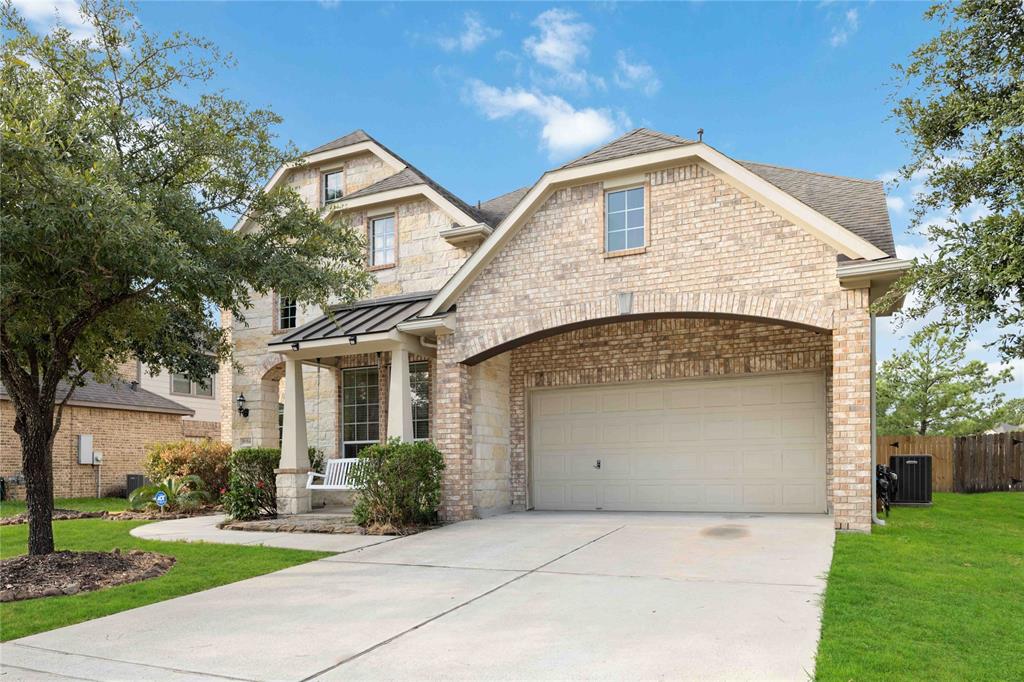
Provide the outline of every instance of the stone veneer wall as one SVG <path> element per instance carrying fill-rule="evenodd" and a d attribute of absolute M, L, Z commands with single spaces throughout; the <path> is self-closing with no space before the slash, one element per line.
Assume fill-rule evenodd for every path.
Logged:
<path fill-rule="evenodd" d="M 485 516 L 506 511 L 511 507 L 510 450 L 511 446 L 510 397 L 510 371 L 511 355 L 507 353 L 490 359 L 471 368 L 472 438 L 473 455 L 472 482 L 474 515 Z"/>
<path fill-rule="evenodd" d="M 828 372 L 831 365 L 832 343 L 830 335 L 790 327 L 731 320 L 697 319 L 658 319 L 625 322 L 586 328 L 560 334 L 514 349 L 511 353 L 511 475 L 512 505 L 517 508 L 526 508 L 528 491 L 528 464 L 526 419 L 528 392 L 532 387 L 559 387 L 672 379 L 819 370 L 826 373 L 826 393 L 829 389 Z M 831 460 L 830 451 L 826 448 L 827 461 Z"/>
<path fill-rule="evenodd" d="M 180 440 L 183 436 L 181 415 L 68 405 L 65 409 L 61 425 L 53 444 L 54 497 L 95 497 L 97 493 L 97 473 L 101 474 L 100 491 L 102 495 L 124 495 L 127 473 L 143 473 L 145 448 L 153 443 Z M 14 408 L 11 402 L 0 399 L 0 475 L 6 477 L 22 472 L 20 437 L 14 432 Z M 77 435 L 90 434 L 94 436 L 94 449 L 104 453 L 101 467 L 77 464 Z M 13 496 L 23 498 L 25 486 L 16 486 L 9 489 Z"/>

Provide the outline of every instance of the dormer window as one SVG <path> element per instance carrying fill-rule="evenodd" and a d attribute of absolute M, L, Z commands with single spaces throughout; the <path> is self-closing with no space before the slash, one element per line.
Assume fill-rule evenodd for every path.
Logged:
<path fill-rule="evenodd" d="M 328 204 L 341 199 L 343 196 L 343 174 L 341 170 L 328 172 L 323 174 L 322 184 L 323 186 L 323 203 Z"/>
<path fill-rule="evenodd" d="M 644 186 L 605 192 L 605 248 L 607 253 L 643 248 L 645 244 L 645 215 Z"/>

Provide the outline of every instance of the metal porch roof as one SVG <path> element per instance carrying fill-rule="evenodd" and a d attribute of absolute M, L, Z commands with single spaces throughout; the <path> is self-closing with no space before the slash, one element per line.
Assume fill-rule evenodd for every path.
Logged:
<path fill-rule="evenodd" d="M 415 317 L 423 310 L 436 293 L 432 291 L 367 300 L 346 306 L 338 306 L 331 309 L 333 319 L 328 315 L 323 315 L 271 341 L 270 346 L 322 340 L 387 332 L 400 323 Z"/>

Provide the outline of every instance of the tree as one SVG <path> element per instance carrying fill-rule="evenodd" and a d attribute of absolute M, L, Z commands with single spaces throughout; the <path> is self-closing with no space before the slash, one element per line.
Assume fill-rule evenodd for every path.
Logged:
<path fill-rule="evenodd" d="M 1024 357 L 1024 117 L 1024 5 L 1018 0 L 953 0 L 931 7 L 924 16 L 942 24 L 941 33 L 912 52 L 909 64 L 896 66 L 900 86 L 893 111 L 901 134 L 907 137 L 913 158 L 900 172 L 904 180 L 924 181 L 924 190 L 917 198 L 912 225 L 925 233 L 935 253 L 919 258 L 879 307 L 884 307 L 910 291 L 915 295 L 904 313 L 918 318 L 941 307 L 941 319 L 934 325 L 946 331 L 967 335 L 983 323 L 994 322 L 1001 332 L 993 344 L 1005 360 Z"/>
<path fill-rule="evenodd" d="M 1003 395 L 995 389 L 1010 378 L 1009 369 L 993 375 L 983 361 L 966 361 L 965 340 L 927 328 L 911 337 L 909 349 L 882 363 L 876 382 L 876 403 L 879 433 L 894 435 L 903 434 L 931 435 L 935 434 L 960 435 L 979 432 L 989 427 L 993 409 L 1001 404 Z"/>
<path fill-rule="evenodd" d="M 253 297 L 277 291 L 304 304 L 324 306 L 331 300 L 348 301 L 365 294 L 370 280 L 362 267 L 363 238 L 345 224 L 327 221 L 289 188 L 263 192 L 263 182 L 277 167 L 297 157 L 293 149 L 276 146 L 272 127 L 281 120 L 269 110 L 252 108 L 219 92 L 193 93 L 229 62 L 207 41 L 178 33 L 162 39 L 144 32 L 129 9 L 113 0 L 86 0 L 80 9 L 95 36 L 79 40 L 59 26 L 46 36 L 33 35 L 9 0 L 2 6 L 2 167 L 0 259 L 0 377 L 15 408 L 15 429 L 21 440 L 29 510 L 29 553 L 52 552 L 52 447 L 66 402 L 87 377 L 111 378 L 116 364 L 134 356 L 149 366 L 186 374 L 194 380 L 210 375 L 230 353 L 229 342 L 210 314 L 219 306 L 242 324 Z M 259 228 L 244 232 L 224 229 L 219 216 L 249 219 Z"/>
<path fill-rule="evenodd" d="M 1015 426 L 1019 426 L 1024 425 L 1024 398 L 1014 398 L 996 407 L 988 418 L 989 428 L 1001 424 L 1009 424 Z"/>

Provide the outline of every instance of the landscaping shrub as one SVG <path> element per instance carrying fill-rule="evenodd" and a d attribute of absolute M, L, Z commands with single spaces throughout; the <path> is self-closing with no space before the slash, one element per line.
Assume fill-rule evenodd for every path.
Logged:
<path fill-rule="evenodd" d="M 202 441 L 183 440 L 171 442 L 153 444 L 146 449 L 145 472 L 149 480 L 162 481 L 171 477 L 198 476 L 214 501 L 220 498 L 222 490 L 228 487 L 231 444 L 206 439 Z"/>
<path fill-rule="evenodd" d="M 180 511 L 194 509 L 210 498 L 203 489 L 203 482 L 198 476 L 190 475 L 177 477 L 171 476 L 166 478 L 157 483 L 138 488 L 130 493 L 128 503 L 131 509 L 136 510 L 147 508 L 158 509 L 154 499 L 158 492 L 164 492 L 167 498 L 166 509 L 170 511 Z"/>
<path fill-rule="evenodd" d="M 276 514 L 276 490 L 274 470 L 280 465 L 280 450 L 275 448 L 241 448 L 230 455 L 229 463 L 229 483 L 222 499 L 225 509 L 230 516 L 239 520 L 255 519 L 261 516 L 272 516 Z"/>
<path fill-rule="evenodd" d="M 376 526 L 400 530 L 406 526 L 435 522 L 441 499 L 441 483 L 444 466 L 443 456 L 433 444 L 427 441 L 407 442 L 393 439 L 384 444 L 376 444 L 362 450 L 359 455 L 360 461 L 350 474 L 358 494 L 353 513 L 356 522 L 363 526 Z"/>

